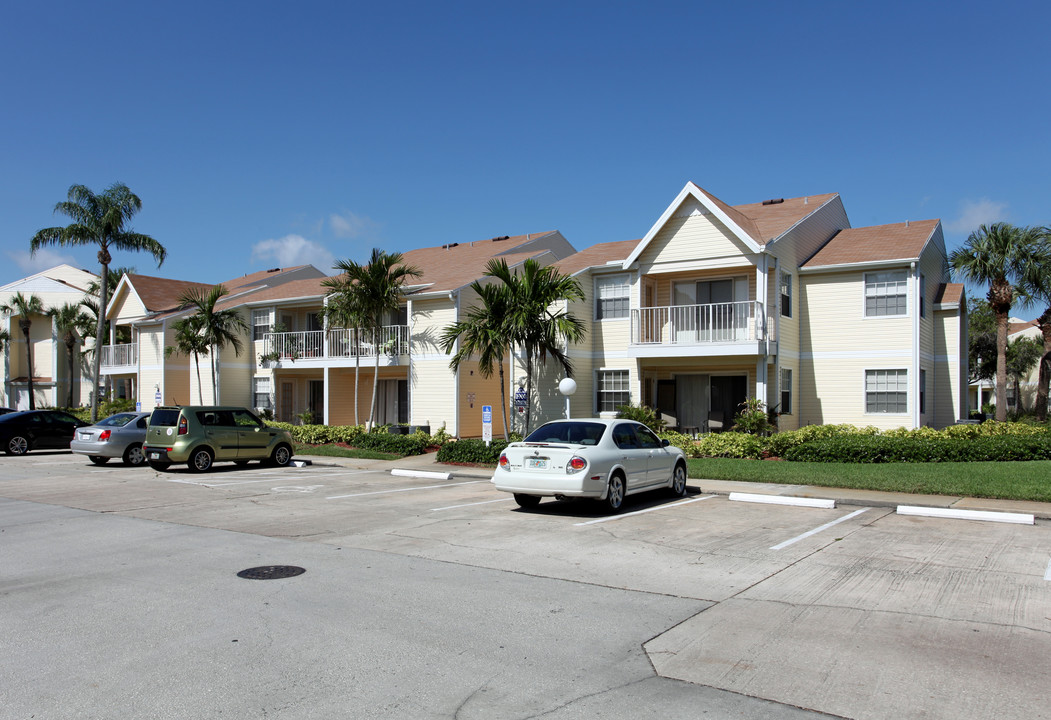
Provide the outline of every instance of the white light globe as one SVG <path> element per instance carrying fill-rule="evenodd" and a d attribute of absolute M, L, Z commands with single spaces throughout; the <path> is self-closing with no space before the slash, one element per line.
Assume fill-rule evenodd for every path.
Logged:
<path fill-rule="evenodd" d="M 566 396 L 570 396 L 574 394 L 577 388 L 577 384 L 574 379 L 568 377 L 560 381 L 558 388 L 561 393 Z"/>

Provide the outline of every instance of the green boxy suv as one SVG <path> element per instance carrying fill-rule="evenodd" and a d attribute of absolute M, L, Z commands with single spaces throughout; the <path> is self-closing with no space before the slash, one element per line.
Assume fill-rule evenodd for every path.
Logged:
<path fill-rule="evenodd" d="M 142 450 L 149 465 L 156 470 L 165 470 L 173 463 L 186 463 L 192 472 L 207 472 L 216 461 L 232 461 L 239 465 L 246 465 L 252 459 L 284 466 L 291 461 L 294 446 L 289 431 L 268 426 L 252 412 L 242 407 L 208 406 L 183 406 L 179 407 L 158 407 L 153 410 Z"/>

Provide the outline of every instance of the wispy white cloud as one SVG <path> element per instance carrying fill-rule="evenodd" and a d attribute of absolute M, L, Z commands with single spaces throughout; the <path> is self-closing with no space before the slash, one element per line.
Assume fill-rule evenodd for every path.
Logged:
<path fill-rule="evenodd" d="M 313 265 L 320 270 L 327 273 L 331 271 L 334 261 L 334 255 L 321 244 L 309 240 L 299 235 L 291 234 L 278 239 L 270 239 L 259 242 L 252 247 L 251 262 L 272 262 L 281 267 L 309 264 Z"/>
<path fill-rule="evenodd" d="M 332 213 L 329 218 L 329 225 L 334 236 L 341 238 L 348 238 L 353 239 L 371 236 L 379 228 L 379 224 L 366 216 L 360 215 L 346 210 L 341 214 Z"/>
<path fill-rule="evenodd" d="M 40 248 L 34 256 L 28 251 L 15 251 L 9 250 L 5 252 L 13 263 L 18 266 L 24 276 L 29 276 L 62 264 L 68 264 L 78 267 L 77 261 L 70 255 L 46 248 Z"/>
<path fill-rule="evenodd" d="M 945 226 L 950 232 L 959 233 L 970 233 L 980 225 L 1006 220 L 1006 209 L 1008 204 L 1004 202 L 996 202 L 986 198 L 977 200 L 966 200 L 961 202 L 959 215 L 956 219 L 946 222 Z"/>

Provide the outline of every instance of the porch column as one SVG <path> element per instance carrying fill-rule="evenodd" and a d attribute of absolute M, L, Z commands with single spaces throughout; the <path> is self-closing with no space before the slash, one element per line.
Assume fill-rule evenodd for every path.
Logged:
<path fill-rule="evenodd" d="M 757 359 L 756 372 L 756 376 L 755 397 L 765 403 L 767 402 L 768 370 L 766 356 L 761 356 Z"/>

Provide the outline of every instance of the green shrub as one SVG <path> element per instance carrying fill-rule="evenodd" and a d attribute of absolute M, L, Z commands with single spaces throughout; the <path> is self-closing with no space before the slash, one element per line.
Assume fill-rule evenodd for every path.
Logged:
<path fill-rule="evenodd" d="M 805 462 L 844 462 L 855 463 L 1021 461 L 1051 459 L 1051 438 L 1046 433 L 1040 436 L 1030 435 L 991 435 L 973 438 L 943 436 L 934 431 L 924 434 L 917 431 L 912 434 L 901 433 L 875 436 L 847 435 L 817 440 L 791 448 L 784 455 L 785 460 Z"/>
<path fill-rule="evenodd" d="M 694 441 L 693 436 L 669 430 L 665 430 L 657 434 L 662 440 L 667 439 L 671 445 L 678 447 L 689 457 L 693 447 Z"/>
<path fill-rule="evenodd" d="M 411 435 L 394 435 L 384 432 L 373 432 L 371 433 L 361 433 L 351 444 L 355 447 L 393 454 L 408 455 L 414 455 L 423 454 L 429 445 L 429 437 L 424 433 L 415 433 Z"/>
<path fill-rule="evenodd" d="M 770 421 L 769 414 L 765 403 L 758 398 L 748 398 L 739 406 L 742 410 L 734 417 L 734 431 L 761 436 L 769 435 L 774 428 Z"/>
<path fill-rule="evenodd" d="M 708 433 L 692 443 L 688 455 L 692 457 L 750 458 L 755 459 L 761 458 L 766 447 L 765 439 L 754 435 L 736 432 Z"/>
<path fill-rule="evenodd" d="M 438 462 L 453 463 L 489 464 L 495 465 L 498 461 L 500 454 L 507 445 L 503 440 L 493 440 L 491 444 L 487 446 L 484 441 L 477 439 L 462 439 L 457 441 L 444 443 L 439 449 L 436 458 Z"/>
<path fill-rule="evenodd" d="M 647 426 L 656 433 L 660 433 L 664 430 L 666 423 L 657 415 L 656 411 L 647 406 L 637 406 L 633 404 L 629 404 L 616 407 L 617 413 L 616 417 L 637 421 Z"/>

